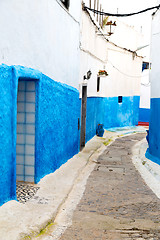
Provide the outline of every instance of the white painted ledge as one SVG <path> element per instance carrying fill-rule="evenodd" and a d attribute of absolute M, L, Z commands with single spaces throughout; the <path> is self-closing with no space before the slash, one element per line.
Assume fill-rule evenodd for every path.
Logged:
<path fill-rule="evenodd" d="M 146 140 L 147 139 L 143 139 L 143 140 L 134 145 L 134 146 L 132 149 L 132 153 L 133 155 L 132 160 L 134 165 L 139 172 L 146 183 L 149 187 L 155 194 L 159 199 L 160 197 L 160 165 L 157 164 L 151 161 L 145 157 L 145 153 L 148 147 Z"/>

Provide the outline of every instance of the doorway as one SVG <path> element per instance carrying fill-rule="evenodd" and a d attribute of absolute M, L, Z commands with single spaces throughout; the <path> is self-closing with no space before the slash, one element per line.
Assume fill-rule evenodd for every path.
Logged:
<path fill-rule="evenodd" d="M 80 151 L 85 147 L 86 137 L 86 115 L 87 99 L 87 85 L 85 84 L 83 85 L 82 86 L 82 92 L 81 107 L 81 126 L 80 141 Z"/>
<path fill-rule="evenodd" d="M 35 108 L 36 88 L 35 81 L 33 81 L 26 79 L 25 80 L 20 78 L 18 82 L 17 105 L 17 131 L 16 154 L 16 175 L 17 181 L 24 182 L 34 183 L 35 171 Z"/>

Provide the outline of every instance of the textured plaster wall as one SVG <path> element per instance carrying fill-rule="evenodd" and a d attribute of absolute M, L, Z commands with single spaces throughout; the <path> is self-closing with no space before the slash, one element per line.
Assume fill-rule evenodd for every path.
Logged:
<path fill-rule="evenodd" d="M 113 38 L 113 42 L 117 43 L 118 47 L 105 40 L 103 36 L 99 35 L 98 28 L 98 24 L 92 13 L 90 16 L 87 12 L 82 12 L 81 35 L 80 56 L 81 60 L 80 65 L 80 94 L 81 92 L 81 83 L 83 82 L 83 78 L 90 69 L 92 73 L 91 78 L 87 81 L 88 89 L 87 88 L 88 93 L 87 106 L 86 129 L 86 139 L 87 141 L 95 135 L 97 124 L 100 123 L 104 124 L 104 128 L 117 127 L 130 126 L 138 124 L 140 89 L 140 84 L 142 68 L 142 57 L 133 57 L 133 53 L 119 47 L 119 46 L 135 50 L 141 45 L 142 35 L 138 33 L 131 27 L 125 24 L 122 24 L 117 18 L 117 32 Z M 97 77 L 99 70 L 105 70 L 110 74 L 106 77 L 100 77 L 100 88 L 98 93 L 97 91 Z M 118 96 L 123 96 L 123 103 L 118 104 Z M 87 6 L 90 2 L 86 0 L 85 2 Z M 112 38 L 110 38 L 111 42 Z"/>
<path fill-rule="evenodd" d="M 160 99 L 158 98 L 152 98 L 151 101 L 150 117 L 149 128 L 149 145 L 148 154 L 151 154 L 146 157 L 148 157 L 155 162 L 159 163 L 160 164 L 160 131 L 159 133 L 160 125 L 160 120 L 159 122 L 160 114 Z"/>
<path fill-rule="evenodd" d="M 35 162 L 35 182 L 38 182 L 41 178 L 57 169 L 71 157 L 78 152 L 79 138 L 78 123 L 78 119 L 80 116 L 80 109 L 79 92 L 74 88 L 57 82 L 47 77 L 38 71 L 18 66 L 9 67 L 3 64 L 0 68 L 0 156 L 1 160 L 0 165 L 0 204 L 12 199 L 16 199 L 16 132 L 17 110 L 17 95 L 18 79 L 22 78 L 27 81 L 32 80 L 36 80 L 36 129 Z"/>
<path fill-rule="evenodd" d="M 11 80 L 13 76 L 13 69 L 9 67 L 5 67 L 0 67 L 0 160 L 1 158 L 0 165 L 0 204 L 2 204 L 7 201 L 11 199 L 15 199 L 16 197 L 15 189 L 16 187 L 16 181 L 15 183 L 16 178 L 15 165 L 16 164 L 15 159 L 15 153 L 12 148 L 15 148 L 15 138 L 14 140 L 15 133 L 14 129 L 15 125 L 14 122 L 15 100 L 15 96 L 13 92 L 13 90 L 15 87 L 14 83 Z"/>
<path fill-rule="evenodd" d="M 87 141 L 91 138 L 96 134 L 96 128 L 99 123 L 104 125 L 104 129 L 115 127 L 133 126 L 138 124 L 139 112 L 138 113 L 139 107 L 139 103 L 140 97 L 138 96 L 132 96 L 130 97 L 123 97 L 123 99 L 122 103 L 118 103 L 118 97 L 104 98 L 100 98 L 92 97 L 87 99 L 87 108 L 86 129 L 86 139 Z"/>
<path fill-rule="evenodd" d="M 159 122 L 160 116 L 160 80 L 159 82 L 160 70 L 159 66 L 160 58 L 160 24 L 159 26 L 160 18 L 160 11 L 159 9 L 153 17 L 152 26 L 151 52 L 151 60 L 152 64 L 150 76 L 151 88 L 151 107 L 150 111 L 149 132 L 149 147 L 146 156 L 153 161 L 159 164 L 160 164 L 160 130 L 159 132 L 160 126 L 160 120 Z"/>
<path fill-rule="evenodd" d="M 150 71 L 148 68 L 147 70 L 143 70 L 142 74 L 141 87 L 140 102 L 139 117 L 139 121 L 142 122 L 149 122 L 150 114 L 150 91 L 151 91 L 149 75 Z"/>
<path fill-rule="evenodd" d="M 38 118 L 36 138 L 37 139 L 36 154 L 36 183 L 43 177 L 47 174 L 53 172 L 58 168 L 70 158 L 78 152 L 79 139 L 78 122 L 78 118 L 80 118 L 80 111 L 79 92 L 73 88 L 56 82 L 43 75 L 42 79 L 39 83 L 38 104 L 37 105 Z"/>
<path fill-rule="evenodd" d="M 141 29 L 136 30 L 135 27 L 130 24 L 126 23 L 128 21 L 124 21 L 124 19 L 122 19 L 114 17 L 109 17 L 109 21 L 116 21 L 117 26 L 115 27 L 114 34 L 113 34 L 109 37 L 110 41 L 114 42 L 116 44 L 121 47 L 129 49 L 133 51 L 134 51 L 139 47 L 144 45 L 144 36 L 140 30 Z M 140 55 L 141 57 L 141 54 Z"/>
<path fill-rule="evenodd" d="M 104 124 L 104 102 L 103 98 L 89 97 L 91 98 L 87 98 L 87 108 L 86 125 L 86 141 L 90 140 L 96 133 L 96 129 L 98 124 Z"/>
<path fill-rule="evenodd" d="M 150 118 L 150 109 L 146 108 L 139 108 L 139 121 L 142 122 L 149 122 Z"/>
<path fill-rule="evenodd" d="M 160 98 L 160 84 L 159 80 L 160 70 L 159 66 L 160 54 L 160 33 L 160 24 L 159 26 L 160 18 L 160 11 L 159 9 L 155 15 L 154 15 L 152 23 L 152 30 L 151 47 L 151 63 L 152 63 L 150 75 L 151 87 L 151 98 Z"/>
<path fill-rule="evenodd" d="M 81 52 L 80 56 L 81 60 L 80 65 L 80 79 L 79 83 L 81 84 L 84 76 L 89 69 L 92 73 L 90 80 L 88 82 L 88 97 L 115 97 L 120 95 L 123 96 L 140 96 L 140 86 L 142 70 L 142 57 L 133 57 L 132 52 L 123 49 L 117 46 L 119 46 L 135 50 L 142 45 L 141 39 L 142 35 L 137 32 L 131 27 L 125 24 L 123 24 L 117 20 L 117 25 L 116 30 L 119 34 L 113 34 L 109 40 L 112 40 L 112 36 L 113 38 L 113 42 L 119 44 L 116 46 L 110 42 L 106 41 L 103 36 L 98 35 L 98 30 L 91 20 L 89 14 L 82 12 L 82 19 L 81 30 L 82 34 L 81 39 L 81 47 L 80 45 Z M 97 75 L 99 70 L 105 70 L 110 74 L 106 77 L 101 77 L 100 84 L 100 90 L 101 91 L 97 92 Z M 92 21 L 95 21 L 94 17 Z M 140 39 L 136 41 L 135 39 Z"/>
<path fill-rule="evenodd" d="M 59 0 L 6 0 L 4 1 L 0 1 L 0 30 L 1 34 L 0 49 L 0 64 L 15 65 L 20 65 L 39 70 L 51 78 L 61 82 L 66 83 L 74 87 L 78 88 L 79 64 L 79 49 L 80 27 L 81 0 L 70 1 L 70 7 L 68 11 Z"/>
<path fill-rule="evenodd" d="M 108 60 L 107 67 L 108 73 L 109 75 L 107 80 L 103 82 L 102 88 L 102 92 L 103 96 L 111 97 L 120 96 L 120 95 L 125 96 L 140 96 L 140 88 L 142 69 L 142 59 L 141 57 L 137 57 L 133 58 L 133 54 L 127 51 L 118 48 L 113 46 L 110 44 L 108 44 Z"/>
<path fill-rule="evenodd" d="M 138 113 L 139 107 L 139 103 L 140 97 L 138 96 L 129 96 L 127 97 L 123 97 L 123 99 L 122 103 L 118 103 L 118 97 L 108 98 L 105 99 L 105 117 L 104 124 L 105 128 L 117 127 L 132 126 L 137 125 L 138 123 L 139 111 Z"/>
<path fill-rule="evenodd" d="M 79 148 L 78 118 L 80 118 L 80 111 L 81 103 L 79 97 L 79 92 L 74 88 L 64 84 L 56 82 L 38 71 L 24 67 L 16 66 L 9 67 L 3 64 L 0 68 L 0 79 L 1 83 L 0 112 L 0 158 L 4 160 L 0 164 L 0 204 L 12 199 L 16 199 L 16 179 L 15 175 L 16 167 L 16 132 L 17 110 L 17 95 L 18 79 L 20 78 L 27 81 L 36 81 L 36 118 L 35 171 L 35 182 L 37 182 L 47 174 L 53 172 L 74 155 L 78 152 Z M 139 97 L 123 97 L 123 102 L 119 104 L 117 97 L 109 98 L 100 98 L 92 97 L 87 99 L 86 139 L 86 141 L 92 138 L 96 133 L 97 124 L 101 123 L 106 128 L 114 127 L 131 126 L 138 123 L 138 115 Z"/>

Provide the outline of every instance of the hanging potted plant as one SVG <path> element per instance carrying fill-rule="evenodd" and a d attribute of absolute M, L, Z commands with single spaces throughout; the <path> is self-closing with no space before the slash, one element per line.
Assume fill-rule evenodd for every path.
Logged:
<path fill-rule="evenodd" d="M 108 76 L 108 74 L 106 70 L 99 70 L 98 75 L 107 76 Z"/>

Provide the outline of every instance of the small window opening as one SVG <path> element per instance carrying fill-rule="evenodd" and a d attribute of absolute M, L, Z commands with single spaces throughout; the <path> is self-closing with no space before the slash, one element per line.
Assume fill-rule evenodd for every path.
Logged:
<path fill-rule="evenodd" d="M 100 77 L 97 77 L 97 92 L 101 91 L 100 90 Z"/>
<path fill-rule="evenodd" d="M 66 8 L 69 9 L 70 1 L 71 0 L 61 0 L 61 1 Z"/>
<path fill-rule="evenodd" d="M 118 96 L 118 103 L 122 103 L 122 96 Z"/>
<path fill-rule="evenodd" d="M 142 71 L 146 69 L 149 69 L 149 62 L 143 62 L 142 67 Z"/>

